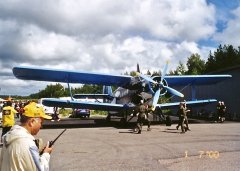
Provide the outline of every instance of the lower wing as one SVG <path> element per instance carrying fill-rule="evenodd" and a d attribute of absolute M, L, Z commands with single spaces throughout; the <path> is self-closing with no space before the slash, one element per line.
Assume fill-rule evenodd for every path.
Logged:
<path fill-rule="evenodd" d="M 125 104 L 126 105 L 121 104 L 103 103 L 82 101 L 65 100 L 55 99 L 44 99 L 42 103 L 44 104 L 42 105 L 48 106 L 55 107 L 53 106 L 68 108 L 78 108 L 94 110 L 112 111 L 119 111 L 132 108 L 135 106 L 130 104 L 129 105 Z"/>
<path fill-rule="evenodd" d="M 217 102 L 217 100 L 215 99 L 208 99 L 204 100 L 200 100 L 190 101 L 186 101 L 186 103 L 187 105 L 192 107 L 196 106 L 200 106 L 207 105 L 207 104 Z M 172 103 L 166 103 L 162 104 L 158 104 L 156 105 L 162 109 L 166 109 L 175 108 L 179 106 L 180 102 L 174 102 Z"/>

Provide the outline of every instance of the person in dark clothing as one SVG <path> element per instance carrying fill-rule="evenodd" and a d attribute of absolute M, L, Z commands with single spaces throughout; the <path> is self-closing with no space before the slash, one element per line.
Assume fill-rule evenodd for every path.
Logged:
<path fill-rule="evenodd" d="M 222 100 L 219 110 L 219 122 L 223 123 L 225 119 L 226 107 L 223 101 Z"/>
<path fill-rule="evenodd" d="M 150 121 L 148 117 L 147 110 L 147 106 L 144 105 L 143 102 L 142 100 L 141 103 L 139 106 L 138 116 L 137 123 L 137 128 L 138 132 L 136 133 L 141 134 L 142 130 L 143 123 L 146 121 L 147 121 L 148 127 L 147 131 L 148 129 L 148 131 L 152 130 L 150 128 Z"/>
<path fill-rule="evenodd" d="M 185 133 L 185 129 L 184 125 L 186 113 L 185 110 L 183 103 L 180 103 L 179 111 L 178 112 L 179 117 L 180 115 L 180 120 L 181 128 L 182 132 L 180 133 Z"/>
<path fill-rule="evenodd" d="M 186 115 L 185 113 L 185 117 L 184 120 L 185 118 L 186 130 L 191 131 L 189 127 L 187 114 L 191 111 L 188 109 L 187 108 L 186 102 L 185 99 L 183 104 L 185 111 Z"/>
<path fill-rule="evenodd" d="M 178 124 L 176 127 L 177 131 L 178 129 L 181 125 L 181 117 L 180 110 L 178 110 L 177 113 L 178 119 L 179 117 Z"/>
<path fill-rule="evenodd" d="M 59 115 L 58 112 L 58 107 L 55 107 L 53 108 L 54 112 L 52 115 L 52 120 L 50 121 L 60 121 L 60 119 L 58 115 Z"/>
<path fill-rule="evenodd" d="M 187 114 L 188 110 L 186 110 L 186 105 L 182 102 L 180 102 L 179 109 L 177 113 L 179 117 L 179 123 L 181 127 L 182 132 L 180 133 L 184 133 L 188 130 L 190 130 L 188 124 Z M 177 130 L 179 126 L 178 124 L 177 128 Z M 184 126 L 186 123 L 186 127 Z"/>
<path fill-rule="evenodd" d="M 187 130 L 190 131 L 190 129 L 188 123 L 187 113 L 191 111 L 189 110 L 188 110 L 186 105 L 186 101 L 182 102 L 181 101 L 179 108 L 178 113 L 177 111 L 178 118 L 179 116 L 179 121 L 177 126 L 176 127 L 177 131 L 180 126 L 182 127 L 182 118 L 184 122 L 185 125 L 186 123 L 186 127 L 183 125 L 185 129 L 186 132 Z M 181 117 L 184 116 L 184 118 Z"/>
<path fill-rule="evenodd" d="M 220 117 L 220 111 L 221 105 L 221 101 L 219 101 L 217 105 L 217 113 L 215 117 L 215 122 L 218 122 Z"/>

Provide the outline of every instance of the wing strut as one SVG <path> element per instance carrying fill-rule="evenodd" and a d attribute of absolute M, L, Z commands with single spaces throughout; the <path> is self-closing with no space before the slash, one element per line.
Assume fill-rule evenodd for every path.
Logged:
<path fill-rule="evenodd" d="M 196 88 L 195 84 L 193 84 L 191 85 L 192 95 L 192 101 L 196 100 Z"/>
<path fill-rule="evenodd" d="M 74 101 L 74 97 L 73 99 L 71 88 L 69 82 L 67 83 L 68 85 L 69 93 L 72 101 Z"/>

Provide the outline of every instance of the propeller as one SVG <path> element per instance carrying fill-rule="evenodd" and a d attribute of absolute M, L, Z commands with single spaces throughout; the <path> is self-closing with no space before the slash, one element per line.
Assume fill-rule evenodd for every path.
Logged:
<path fill-rule="evenodd" d="M 155 110 L 155 108 L 158 102 L 158 100 L 161 94 L 161 88 L 165 89 L 166 90 L 170 93 L 177 96 L 182 97 L 184 97 L 184 95 L 180 92 L 174 89 L 164 85 L 163 82 L 164 79 L 167 71 L 168 66 L 168 62 L 167 62 L 164 68 L 161 78 L 160 82 L 158 82 L 152 79 L 152 78 L 142 74 L 138 72 L 137 73 L 138 76 L 147 81 L 150 83 L 154 84 L 154 86 L 157 86 L 157 90 L 155 92 L 150 88 L 152 92 L 153 96 L 153 101 L 152 106 L 153 106 L 152 110 Z"/>
<path fill-rule="evenodd" d="M 137 72 L 137 76 L 139 76 L 145 80 L 154 84 L 158 84 L 158 82 L 154 81 L 152 78 Z"/>

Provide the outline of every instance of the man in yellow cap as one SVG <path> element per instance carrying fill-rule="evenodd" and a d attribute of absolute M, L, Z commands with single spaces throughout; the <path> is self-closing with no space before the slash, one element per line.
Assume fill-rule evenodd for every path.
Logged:
<path fill-rule="evenodd" d="M 43 151 L 43 154 L 40 155 L 39 150 L 34 137 L 39 131 L 43 123 L 44 119 L 51 119 L 51 117 L 45 114 L 42 107 L 33 102 L 24 107 L 24 112 L 20 120 L 21 124 L 13 126 L 9 132 L 3 136 L 3 146 L 0 161 L 0 170 L 5 171 L 11 170 L 12 171 L 48 171 L 49 169 L 50 153 L 52 152 L 52 148 L 49 145 L 49 141 Z"/>

